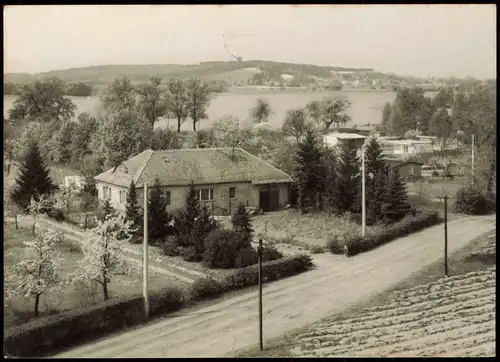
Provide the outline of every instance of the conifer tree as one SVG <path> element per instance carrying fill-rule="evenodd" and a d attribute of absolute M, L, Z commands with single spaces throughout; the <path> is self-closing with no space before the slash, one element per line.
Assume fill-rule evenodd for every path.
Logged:
<path fill-rule="evenodd" d="M 398 168 L 393 168 L 389 180 L 389 185 L 387 186 L 383 204 L 382 205 L 382 212 L 385 222 L 392 223 L 399 221 L 408 214 L 414 212 L 407 200 L 407 194 L 405 185 L 400 176 Z"/>
<path fill-rule="evenodd" d="M 337 158 L 334 150 L 330 148 L 326 148 L 323 152 L 323 162 L 325 169 L 324 187 L 323 204 L 323 209 L 329 212 L 335 211 L 336 207 L 335 197 L 336 183 L 336 176 Z"/>
<path fill-rule="evenodd" d="M 185 198 L 184 209 L 175 219 L 175 224 L 177 229 L 177 233 L 181 235 L 190 235 L 190 234 L 194 227 L 195 220 L 200 216 L 201 212 L 201 207 L 195 187 L 193 181 L 187 189 Z"/>
<path fill-rule="evenodd" d="M 244 237 L 245 241 L 251 241 L 254 230 L 253 230 L 250 219 L 250 216 L 244 204 L 240 203 L 237 207 L 233 215 L 231 220 L 234 231 L 241 233 Z"/>
<path fill-rule="evenodd" d="M 359 160 L 356 154 L 357 151 L 355 147 L 346 144 L 341 146 L 339 157 L 337 161 L 336 184 L 336 189 L 335 193 L 336 197 L 336 206 L 337 212 L 341 214 L 347 212 L 359 212 L 359 195 L 361 183 L 361 175 L 360 171 Z"/>
<path fill-rule="evenodd" d="M 381 211 L 381 205 L 385 197 L 385 193 L 386 181 L 385 183 L 386 164 L 383 157 L 383 152 L 379 144 L 375 138 L 371 138 L 366 146 L 365 153 L 365 185 L 366 195 L 367 217 L 367 223 L 372 224 L 380 219 Z"/>
<path fill-rule="evenodd" d="M 133 226 L 140 228 L 141 224 L 141 212 L 140 208 L 137 203 L 137 192 L 134 181 L 131 180 L 126 200 L 125 210 L 126 212 L 126 220 L 131 222 Z"/>
<path fill-rule="evenodd" d="M 170 234 L 172 230 L 170 224 L 172 218 L 167 209 L 167 201 L 162 191 L 159 179 L 156 178 L 149 194 L 148 211 L 148 228 L 149 236 L 152 240 L 165 237 Z"/>
<path fill-rule="evenodd" d="M 37 143 L 32 143 L 29 148 L 24 160 L 20 168 L 18 177 L 16 179 L 16 184 L 11 194 L 12 200 L 23 209 L 27 208 L 32 198 L 38 201 L 40 196 L 44 195 L 48 195 L 53 191 L 54 187 L 52 180 L 49 175 L 49 171 L 42 158 Z"/>
<path fill-rule="evenodd" d="M 112 216 L 114 215 L 116 211 L 112 206 L 109 199 L 106 198 L 103 203 L 102 208 L 103 213 L 104 217 L 104 221 L 108 216 Z"/>
<path fill-rule="evenodd" d="M 322 150 L 318 139 L 312 130 L 307 130 L 305 137 L 299 144 L 295 160 L 295 168 L 294 172 L 297 184 L 298 194 L 298 206 L 301 211 L 305 212 L 319 208 L 319 203 L 324 190 L 324 179 L 325 168 L 323 164 Z"/>
<path fill-rule="evenodd" d="M 197 260 L 201 260 L 204 252 L 204 242 L 209 233 L 213 231 L 219 227 L 217 221 L 212 218 L 208 209 L 205 205 L 201 207 L 200 215 L 194 223 L 193 228 L 191 232 L 191 239 L 194 248 L 196 252 Z"/>

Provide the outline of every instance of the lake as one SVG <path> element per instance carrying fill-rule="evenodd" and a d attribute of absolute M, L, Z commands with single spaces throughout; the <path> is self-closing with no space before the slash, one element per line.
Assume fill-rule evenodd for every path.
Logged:
<path fill-rule="evenodd" d="M 238 117 L 241 123 L 245 123 L 249 116 L 249 110 L 255 105 L 257 98 L 265 98 L 269 103 L 274 113 L 269 120 L 271 126 L 278 128 L 282 125 L 287 109 L 301 108 L 311 101 L 321 99 L 326 96 L 346 97 L 352 103 L 351 107 L 347 112 L 352 118 L 351 126 L 355 124 L 380 123 L 384 103 L 394 101 L 396 93 L 392 91 L 366 90 L 348 90 L 324 92 L 317 92 L 293 90 L 287 90 L 282 92 L 278 90 L 268 90 L 252 89 L 248 87 L 240 87 L 226 93 L 222 93 L 214 96 L 207 111 L 209 119 L 201 121 L 198 128 L 207 128 L 216 120 L 227 115 L 232 115 Z M 99 101 L 97 96 L 91 97 L 70 97 L 77 106 L 77 113 L 85 112 L 96 114 Z M 6 116 L 16 97 L 4 95 L 4 116 Z M 181 128 L 187 130 L 192 130 L 192 124 L 189 119 Z M 168 125 L 169 120 L 163 120 L 157 123 L 160 128 Z M 170 126 L 174 125 L 176 121 L 170 120 Z"/>

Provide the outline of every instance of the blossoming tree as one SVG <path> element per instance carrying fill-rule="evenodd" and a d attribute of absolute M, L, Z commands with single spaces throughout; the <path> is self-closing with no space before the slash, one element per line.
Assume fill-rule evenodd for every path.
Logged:
<path fill-rule="evenodd" d="M 109 300 L 108 286 L 114 276 L 126 274 L 127 275 L 135 275 L 137 269 L 136 265 L 129 260 L 123 247 L 124 242 L 119 236 L 125 234 L 130 235 L 133 231 L 132 224 L 120 216 L 109 216 L 103 221 L 98 221 L 97 227 L 91 230 L 92 237 L 82 240 L 81 249 L 82 247 L 83 257 L 78 263 L 78 269 L 72 277 L 74 282 L 83 281 L 94 281 L 101 285 L 105 300 Z"/>
<path fill-rule="evenodd" d="M 58 250 L 58 245 L 62 239 L 62 235 L 51 231 L 45 230 L 32 241 L 27 241 L 23 243 L 27 246 L 26 253 L 22 260 L 10 269 L 6 271 L 6 295 L 7 299 L 20 295 L 24 298 L 34 300 L 34 316 L 38 317 L 40 299 L 41 295 L 48 292 L 55 292 L 60 290 L 66 283 L 62 275 L 62 263 L 63 259 Z"/>

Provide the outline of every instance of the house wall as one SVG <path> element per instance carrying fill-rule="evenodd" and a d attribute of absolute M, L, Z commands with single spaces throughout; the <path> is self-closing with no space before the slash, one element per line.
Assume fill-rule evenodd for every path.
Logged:
<path fill-rule="evenodd" d="M 201 203 L 206 205 L 216 215 L 221 215 L 231 212 L 231 214 L 240 202 L 253 207 L 259 207 L 259 191 L 261 187 L 266 187 L 266 185 L 253 185 L 249 182 L 243 182 L 241 183 L 231 183 L 203 185 L 195 185 L 196 190 L 201 189 L 209 188 L 213 189 L 213 201 L 201 201 Z M 104 200 L 104 186 L 110 187 L 111 191 L 110 204 L 117 209 L 124 209 L 126 202 L 120 203 L 120 190 L 125 191 L 129 189 L 97 181 L 96 186 L 98 190 L 98 199 Z M 167 209 L 171 211 L 184 207 L 185 196 L 187 187 L 184 186 L 163 187 L 163 191 L 170 191 L 171 202 Z M 278 184 L 272 186 L 279 189 L 279 202 L 281 208 L 289 203 L 289 195 L 288 184 Z M 137 187 L 138 203 L 142 206 L 144 189 Z M 232 186 L 236 188 L 234 200 L 229 198 L 229 190 Z"/>
<path fill-rule="evenodd" d="M 111 193 L 110 198 L 110 203 L 112 207 L 118 210 L 123 210 L 125 207 L 125 198 L 123 199 L 123 203 L 120 203 L 120 190 L 126 192 L 128 191 L 128 188 L 118 186 L 104 183 L 100 182 L 96 182 L 96 186 L 98 193 L 98 197 L 100 201 L 104 200 L 104 186 L 110 187 Z"/>

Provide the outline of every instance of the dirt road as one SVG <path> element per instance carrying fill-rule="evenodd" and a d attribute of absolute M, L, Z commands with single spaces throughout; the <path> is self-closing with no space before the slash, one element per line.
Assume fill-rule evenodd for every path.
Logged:
<path fill-rule="evenodd" d="M 309 272 L 264 286 L 264 338 L 277 337 L 288 331 L 314 322 L 374 295 L 394 285 L 425 266 L 440 259 L 443 254 L 443 225 L 439 225 L 398 240 L 367 253 L 351 258 L 322 254 L 314 258 L 318 268 Z M 212 357 L 230 355 L 238 349 L 249 347 L 258 343 L 258 320 L 257 291 L 252 291 L 195 311 L 165 318 L 147 326 L 118 334 L 85 346 L 71 350 L 55 357 Z M 448 223 L 449 253 L 455 251 L 467 245 L 472 239 L 495 228 L 495 216 L 481 217 L 460 217 Z"/>

